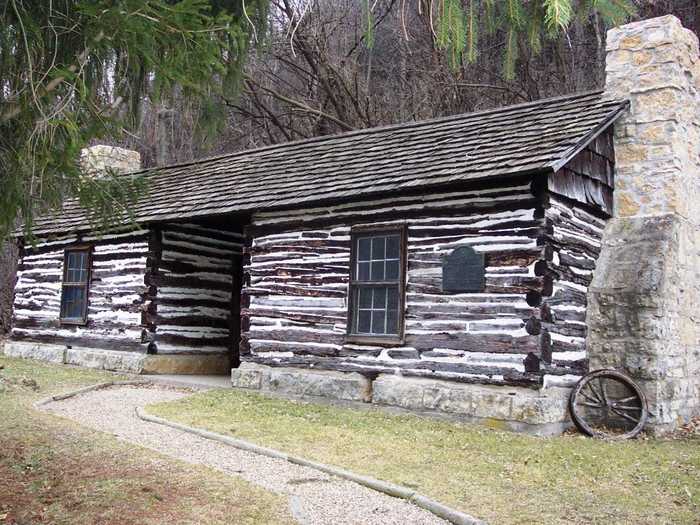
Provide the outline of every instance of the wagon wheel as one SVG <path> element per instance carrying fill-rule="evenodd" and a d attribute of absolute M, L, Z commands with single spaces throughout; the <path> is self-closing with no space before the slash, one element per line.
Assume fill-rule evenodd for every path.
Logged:
<path fill-rule="evenodd" d="M 591 372 L 583 377 L 572 390 L 569 400 L 569 407 L 572 418 L 578 429 L 589 436 L 611 439 L 628 439 L 637 436 L 643 428 L 648 416 L 647 402 L 644 393 L 629 377 L 617 371 L 604 369 Z"/>

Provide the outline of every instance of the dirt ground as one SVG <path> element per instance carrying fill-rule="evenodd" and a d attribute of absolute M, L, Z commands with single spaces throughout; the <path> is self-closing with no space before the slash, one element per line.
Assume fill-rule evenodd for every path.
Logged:
<path fill-rule="evenodd" d="M 110 435 L 85 429 L 70 421 L 34 410 L 32 403 L 51 394 L 106 380 L 113 380 L 114 376 L 67 367 L 53 367 L 0 356 L 0 418 L 0 525 L 53 524 L 112 524 L 116 525 L 139 524 L 155 525 L 179 523 L 244 524 L 293 523 L 284 499 L 240 479 L 224 475 L 208 468 L 194 466 L 167 458 L 149 450 L 120 441 Z"/>

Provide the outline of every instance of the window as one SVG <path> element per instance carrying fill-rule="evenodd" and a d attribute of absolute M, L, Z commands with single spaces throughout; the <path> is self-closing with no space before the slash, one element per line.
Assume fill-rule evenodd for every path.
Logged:
<path fill-rule="evenodd" d="M 88 289 L 90 266 L 90 253 L 88 249 L 73 249 L 65 251 L 60 317 L 62 322 L 81 324 L 85 323 L 87 318 L 87 307 Z"/>
<path fill-rule="evenodd" d="M 403 230 L 381 231 L 372 231 L 353 232 L 352 239 L 350 294 L 350 307 L 348 323 L 348 334 L 358 336 L 379 336 L 398 338 L 402 335 L 403 286 L 405 234 Z"/>

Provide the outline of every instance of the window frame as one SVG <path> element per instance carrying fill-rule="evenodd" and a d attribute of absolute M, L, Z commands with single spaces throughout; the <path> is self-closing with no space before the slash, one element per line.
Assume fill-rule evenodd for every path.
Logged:
<path fill-rule="evenodd" d="M 382 226 L 369 225 L 352 227 L 350 233 L 351 247 L 348 292 L 348 303 L 346 333 L 345 341 L 349 343 L 364 343 L 375 344 L 400 345 L 404 344 L 406 271 L 407 265 L 407 227 L 405 223 L 400 225 Z M 375 334 L 355 333 L 353 329 L 355 318 L 355 303 L 356 289 L 364 286 L 391 286 L 398 285 L 398 291 L 397 334 Z M 356 279 L 357 259 L 357 241 L 359 237 L 368 237 L 394 235 L 399 235 L 399 275 L 397 280 L 387 281 L 361 281 Z"/>
<path fill-rule="evenodd" d="M 59 320 L 62 325 L 77 325 L 82 326 L 86 325 L 88 321 L 89 297 L 90 286 L 92 275 L 93 249 L 92 245 L 79 245 L 64 249 L 61 289 L 61 295 L 59 307 Z M 85 299 L 82 310 L 82 316 L 79 318 L 69 318 L 63 317 L 64 307 L 64 299 L 66 287 L 76 287 L 81 285 L 84 289 L 84 295 Z M 79 252 L 87 254 L 86 267 L 87 274 L 85 282 L 68 282 L 67 279 L 69 254 Z"/>

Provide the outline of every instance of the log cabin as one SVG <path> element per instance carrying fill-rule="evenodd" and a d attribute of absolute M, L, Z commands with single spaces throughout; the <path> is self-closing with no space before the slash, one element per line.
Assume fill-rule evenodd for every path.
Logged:
<path fill-rule="evenodd" d="M 699 39 L 671 15 L 615 27 L 606 34 L 606 91 L 582 93 L 486 111 L 377 128 L 283 144 L 139 172 L 133 152 L 107 147 L 89 149 L 95 165 L 135 173 L 149 186 L 133 209 L 108 232 L 94 230 L 88 214 L 73 201 L 35 223 L 36 243 L 18 241 L 22 249 L 14 302 L 14 328 L 3 350 L 8 355 L 148 374 L 231 373 L 231 386 L 290 396 L 379 405 L 547 435 L 566 429 L 569 386 L 590 369 L 613 368 L 629 374 L 644 390 L 651 410 L 648 425 L 656 432 L 670 431 L 700 414 L 700 200 Z"/>
<path fill-rule="evenodd" d="M 23 245 L 15 293 L 13 329 L 5 353 L 102 368 L 147 373 L 228 373 L 233 368 L 235 386 L 285 389 L 279 371 L 293 371 L 291 393 L 372 401 L 374 383 L 378 402 L 417 410 L 432 409 L 425 390 L 445 388 L 445 411 L 488 418 L 491 405 L 475 409 L 476 397 L 513 405 L 513 389 L 526 393 L 541 413 L 544 389 L 569 385 L 586 372 L 586 295 L 600 249 L 603 229 L 612 212 L 614 180 L 613 124 L 629 104 L 589 92 L 480 112 L 364 130 L 272 146 L 135 173 L 147 181 L 148 190 L 133 209 L 133 217 L 109 232 L 94 232 L 88 215 L 72 200 L 59 213 L 41 218 L 34 227 L 37 243 Z M 399 395 L 401 385 L 387 386 L 384 377 L 410 385 L 407 396 Z M 456 390 L 473 384 L 464 403 Z M 412 378 L 428 380 L 416 386 Z"/>

